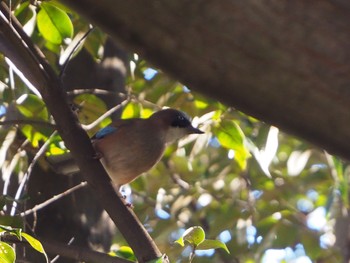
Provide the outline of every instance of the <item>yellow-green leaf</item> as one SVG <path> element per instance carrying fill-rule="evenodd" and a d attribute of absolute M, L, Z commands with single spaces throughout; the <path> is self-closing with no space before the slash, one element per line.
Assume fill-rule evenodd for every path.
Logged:
<path fill-rule="evenodd" d="M 104 101 L 95 95 L 93 94 L 83 94 L 79 95 L 74 98 L 74 103 L 80 107 L 78 114 L 80 122 L 84 124 L 89 124 L 96 120 L 97 119 L 107 111 L 107 107 Z M 110 123 L 111 119 L 108 117 L 104 120 L 107 122 L 103 123 L 98 127 L 104 126 Z"/>
<path fill-rule="evenodd" d="M 148 263 L 160 263 L 167 262 L 169 261 L 167 255 L 163 254 L 165 255 L 163 255 L 160 257 L 156 259 L 149 261 L 146 262 Z"/>
<path fill-rule="evenodd" d="M 42 2 L 40 11 L 38 12 L 37 19 L 37 23 L 39 31 L 47 41 L 51 42 L 55 44 L 61 44 L 65 38 L 72 38 L 73 34 L 73 26 L 71 21 L 67 13 L 57 7 L 46 2 Z"/>
<path fill-rule="evenodd" d="M 198 226 L 194 226 L 187 229 L 182 236 L 178 240 L 174 241 L 182 246 L 184 246 L 184 242 L 186 242 L 190 244 L 191 246 L 196 247 L 205 240 L 205 233 L 202 227 Z"/>
<path fill-rule="evenodd" d="M 220 248 L 224 249 L 227 253 L 230 253 L 226 245 L 226 244 L 219 240 L 204 240 L 203 242 L 198 245 L 196 249 L 199 250 L 215 249 Z"/>
<path fill-rule="evenodd" d="M 125 107 L 122 113 L 122 114 L 121 118 L 123 119 L 136 118 L 140 116 L 140 105 L 138 104 L 132 103 L 128 103 Z"/>
<path fill-rule="evenodd" d="M 132 249 L 128 246 L 121 246 L 118 250 L 114 251 L 113 251 L 116 257 L 117 256 L 126 259 L 134 261 L 136 261 L 136 258 Z"/>
<path fill-rule="evenodd" d="M 224 148 L 231 149 L 234 151 L 234 158 L 242 170 L 246 168 L 247 159 L 251 156 L 245 144 L 245 136 L 243 132 L 237 123 L 230 120 L 226 120 L 221 122 L 219 126 L 216 128 L 215 133 L 220 143 Z"/>
<path fill-rule="evenodd" d="M 14 250 L 11 246 L 4 242 L 1 242 L 0 240 L 0 262 L 3 263 L 14 263 L 16 259 L 16 256 Z"/>
<path fill-rule="evenodd" d="M 38 240 L 26 233 L 22 233 L 22 236 L 32 247 L 33 248 L 44 255 L 48 263 L 48 259 L 45 251 L 40 241 Z"/>
<path fill-rule="evenodd" d="M 43 100 L 38 97 L 38 96 L 31 94 L 25 94 L 20 97 L 18 101 L 17 108 L 23 116 L 29 118 L 39 120 L 48 120 L 48 116 L 49 116 L 47 109 Z"/>

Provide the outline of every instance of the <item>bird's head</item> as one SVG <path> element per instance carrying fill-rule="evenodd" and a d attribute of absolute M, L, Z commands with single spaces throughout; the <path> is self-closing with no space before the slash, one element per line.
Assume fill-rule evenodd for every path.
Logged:
<path fill-rule="evenodd" d="M 192 134 L 200 134 L 204 133 L 204 132 L 192 126 L 192 124 L 188 116 L 184 113 L 180 111 L 173 109 L 166 109 L 157 112 L 152 115 L 151 119 L 156 121 L 163 126 L 166 131 L 165 139 L 166 143 L 170 143 L 175 141 L 187 135 Z"/>

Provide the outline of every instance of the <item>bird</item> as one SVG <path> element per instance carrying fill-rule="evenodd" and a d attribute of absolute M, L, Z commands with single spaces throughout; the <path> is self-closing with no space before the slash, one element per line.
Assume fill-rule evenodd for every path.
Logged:
<path fill-rule="evenodd" d="M 119 119 L 115 121 L 110 125 L 105 127 L 100 130 L 91 138 L 93 146 L 96 152 L 96 158 L 99 159 L 112 181 L 116 189 L 119 191 L 120 187 L 133 181 L 141 175 L 151 169 L 162 157 L 167 146 L 187 135 L 192 134 L 201 134 L 205 132 L 193 126 L 189 118 L 184 112 L 174 109 L 168 108 L 156 112 L 146 119 L 141 118 Z"/>

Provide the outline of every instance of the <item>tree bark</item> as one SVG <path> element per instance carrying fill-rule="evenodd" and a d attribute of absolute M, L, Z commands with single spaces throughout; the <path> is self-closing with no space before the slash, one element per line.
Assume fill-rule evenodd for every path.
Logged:
<path fill-rule="evenodd" d="M 350 3 L 342 0 L 297 1 L 277 0 L 256 1 L 252 0 L 242 1 L 210 1 L 197 0 L 189 1 L 155 0 L 151 1 L 91 0 L 62 0 L 98 25 L 126 48 L 137 53 L 158 67 L 180 80 L 192 89 L 203 93 L 224 103 L 313 143 L 331 153 L 350 159 L 350 126 L 346 125 L 350 119 L 350 108 L 349 104 L 350 92 L 350 32 L 348 28 L 350 21 Z"/>
<path fill-rule="evenodd" d="M 8 19 L 10 15 L 9 11 L 4 2 L 0 2 L 0 52 L 10 59 L 34 86 L 39 90 L 48 109 L 54 118 L 57 125 L 57 129 L 65 143 L 67 147 L 71 152 L 86 180 L 100 202 L 133 250 L 139 262 L 147 262 L 161 257 L 162 255 L 147 231 L 139 221 L 134 213 L 118 195 L 115 191 L 109 177 L 98 160 L 94 158 L 95 152 L 92 146 L 89 138 L 76 119 L 67 102 L 67 98 L 60 80 L 41 52 L 36 48 L 27 35 L 23 31 L 21 26 L 15 17 L 11 17 L 11 25 Z"/>

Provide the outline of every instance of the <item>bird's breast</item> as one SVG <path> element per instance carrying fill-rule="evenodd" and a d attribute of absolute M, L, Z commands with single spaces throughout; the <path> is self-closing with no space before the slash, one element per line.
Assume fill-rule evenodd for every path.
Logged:
<path fill-rule="evenodd" d="M 110 176 L 115 184 L 120 185 L 131 182 L 141 174 L 147 171 L 157 163 L 162 156 L 165 146 L 161 141 L 154 138 L 141 139 L 137 136 L 133 136 L 132 133 L 127 136 L 109 136 L 95 142 L 94 144 L 96 151 L 102 155 L 101 161 Z"/>

